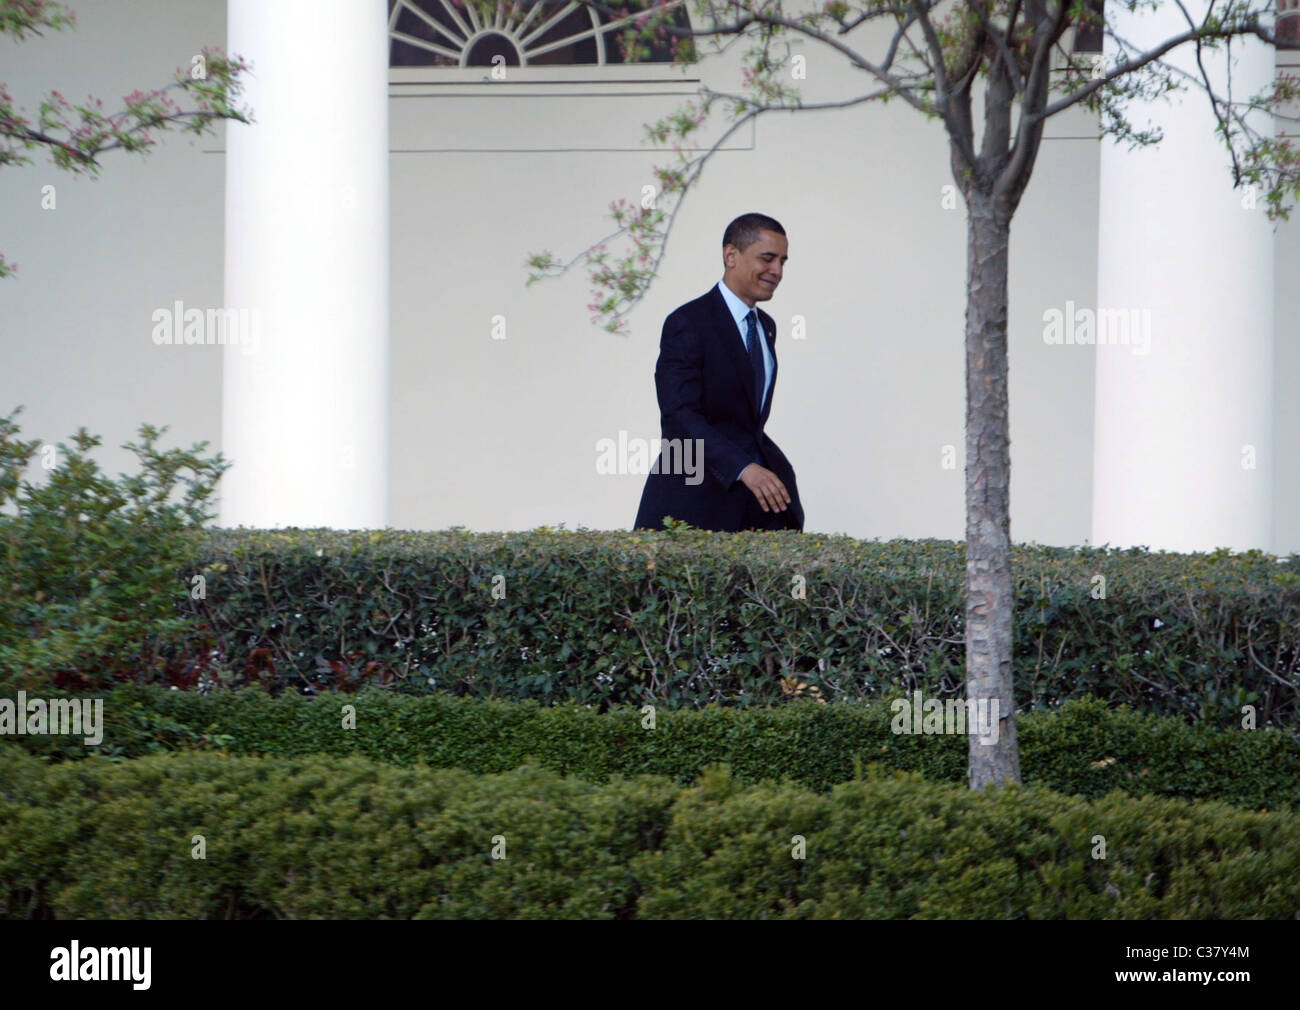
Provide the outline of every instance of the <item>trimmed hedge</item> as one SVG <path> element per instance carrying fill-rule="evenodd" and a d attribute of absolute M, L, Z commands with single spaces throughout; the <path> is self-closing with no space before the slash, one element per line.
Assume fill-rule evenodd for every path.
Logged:
<path fill-rule="evenodd" d="M 964 545 L 944 540 L 865 542 L 851 538 L 791 533 L 544 531 L 505 534 L 218 530 L 184 577 L 183 608 L 197 626 L 190 657 L 175 657 L 195 678 L 264 683 L 273 690 L 353 690 L 373 681 L 407 691 L 587 704 L 764 705 L 815 693 L 828 700 L 882 697 L 895 689 L 945 697 L 964 689 Z M 1280 560 L 1258 552 L 1197 555 L 1019 546 L 1014 549 L 1016 698 L 1018 709 L 1048 708 L 1089 695 L 1140 709 L 1221 726 L 1237 723 L 1244 705 L 1256 706 L 1258 725 L 1300 726 L 1300 555 Z"/>
<path fill-rule="evenodd" d="M 102 754 L 123 759 L 161 750 L 218 749 L 234 754 L 363 756 L 400 765 L 422 762 L 476 772 L 504 772 L 526 762 L 600 783 L 617 774 L 657 773 L 688 784 L 709 764 L 727 761 L 740 782 L 786 777 L 820 793 L 853 777 L 855 765 L 874 762 L 952 783 L 967 782 L 967 737 L 894 735 L 890 702 L 817 704 L 808 701 L 765 709 L 656 710 L 653 730 L 640 709 L 616 708 L 603 713 L 581 707 L 543 707 L 531 702 L 483 701 L 439 695 L 415 697 L 378 691 L 327 697 L 271 696 L 259 691 L 196 693 L 125 686 L 107 697 Z M 1031 712 L 1016 719 L 1023 779 L 1063 792 L 1097 798 L 1111 791 L 1218 800 L 1253 809 L 1300 805 L 1300 741 L 1278 730 L 1212 730 L 1171 718 L 1157 719 L 1090 699 L 1066 703 L 1058 712 Z M 56 759 L 84 759 L 90 751 L 78 738 L 13 736 L 7 740 Z M 355 728 L 343 729 L 345 704 L 355 707 Z"/>
<path fill-rule="evenodd" d="M 533 768 L 480 777 L 461 770 L 396 767 L 359 758 L 232 758 L 216 753 L 156 755 L 115 764 L 99 757 L 50 766 L 12 747 L 0 749 L 0 916 L 11 918 L 1033 918 L 1294 918 L 1300 915 L 1300 826 L 1294 816 L 1238 810 L 1221 804 L 1110 796 L 1092 802 L 1031 787 L 974 793 L 909 774 L 872 774 L 819 795 L 792 784 L 742 786 L 723 769 L 711 769 L 689 790 L 660 777 L 617 778 L 598 786 Z"/>

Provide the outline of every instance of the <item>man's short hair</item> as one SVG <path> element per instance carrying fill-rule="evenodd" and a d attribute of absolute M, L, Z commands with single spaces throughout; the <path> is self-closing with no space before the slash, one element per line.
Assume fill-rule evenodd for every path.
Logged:
<path fill-rule="evenodd" d="M 757 213 L 746 213 L 734 219 L 725 229 L 722 246 L 732 245 L 742 252 L 757 241 L 761 231 L 770 231 L 785 236 L 786 232 L 779 222 L 769 216 Z"/>

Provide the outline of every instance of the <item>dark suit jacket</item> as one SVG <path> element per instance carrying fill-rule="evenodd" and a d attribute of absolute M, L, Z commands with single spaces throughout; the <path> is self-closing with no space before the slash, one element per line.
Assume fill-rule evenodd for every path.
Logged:
<path fill-rule="evenodd" d="M 647 478 L 634 528 L 661 529 L 665 515 L 702 529 L 730 531 L 753 528 L 803 528 L 804 516 L 791 463 L 763 430 L 776 392 L 775 322 L 760 308 L 757 313 L 773 360 L 772 382 L 765 409 L 759 414 L 752 368 L 737 326 L 716 284 L 708 293 L 674 310 L 664 322 L 655 376 L 663 439 L 700 439 L 703 449 L 703 482 L 688 484 L 688 474 L 665 472 L 657 465 Z M 785 485 L 792 500 L 784 512 L 763 514 L 752 492 L 736 478 L 745 465 L 755 461 L 773 471 Z"/>

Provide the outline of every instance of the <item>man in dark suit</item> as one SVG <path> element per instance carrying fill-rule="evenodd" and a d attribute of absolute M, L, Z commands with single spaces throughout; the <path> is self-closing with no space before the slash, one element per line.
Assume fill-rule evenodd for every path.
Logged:
<path fill-rule="evenodd" d="M 771 298 L 782 277 L 788 246 L 783 226 L 768 216 L 750 213 L 734 219 L 723 235 L 724 276 L 715 288 L 672 312 L 664 323 L 655 377 L 664 445 L 675 447 L 677 466 L 670 451 L 661 454 L 646 481 L 634 528 L 662 528 L 665 516 L 707 530 L 803 529 L 804 515 L 791 463 L 763 430 L 771 409 L 777 373 L 774 320 L 755 305 Z M 702 461 L 702 474 L 682 473 L 682 459 Z M 692 440 L 694 454 L 681 451 L 686 440 Z"/>

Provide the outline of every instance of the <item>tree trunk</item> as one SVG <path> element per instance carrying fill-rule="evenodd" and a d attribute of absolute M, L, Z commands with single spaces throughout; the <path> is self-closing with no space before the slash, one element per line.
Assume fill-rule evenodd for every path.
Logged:
<path fill-rule="evenodd" d="M 1009 525 L 1009 444 L 1007 355 L 1009 211 L 974 184 L 966 190 L 968 217 L 968 264 L 966 330 L 966 451 L 965 474 L 966 538 L 966 687 L 968 706 L 969 782 L 972 789 L 1020 781 L 1012 671 L 1013 596 Z M 974 718 L 986 712 L 983 728 Z"/>

